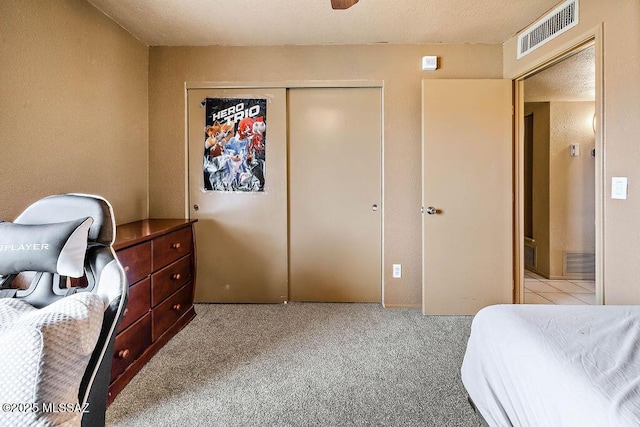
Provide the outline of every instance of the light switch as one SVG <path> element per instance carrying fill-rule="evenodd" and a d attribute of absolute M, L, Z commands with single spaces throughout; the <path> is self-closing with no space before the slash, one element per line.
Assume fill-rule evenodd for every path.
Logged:
<path fill-rule="evenodd" d="M 612 199 L 627 199 L 627 187 L 628 179 L 625 177 L 612 177 L 612 186 L 611 195 Z"/>

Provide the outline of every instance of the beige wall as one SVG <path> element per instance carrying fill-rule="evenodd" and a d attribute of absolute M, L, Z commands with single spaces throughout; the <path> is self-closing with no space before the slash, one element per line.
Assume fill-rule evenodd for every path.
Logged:
<path fill-rule="evenodd" d="M 122 223 L 144 218 L 148 211 L 148 48 L 83 0 L 1 0 L 0 5 L 0 62 L 0 143 L 3 151 L 0 160 L 0 220 L 11 220 L 30 203 L 46 195 L 68 192 L 81 192 L 103 195 L 113 204 L 117 222 Z"/>
<path fill-rule="evenodd" d="M 605 299 L 608 304 L 640 303 L 639 265 L 632 256 L 640 252 L 640 234 L 629 232 L 640 211 L 640 199 L 634 183 L 640 182 L 640 147 L 635 140 L 640 133 L 640 83 L 640 3 L 636 0 L 617 0 L 615 6 L 598 0 L 581 0 L 580 25 L 523 58 L 516 61 L 516 36 L 502 46 L 472 45 L 397 46 L 393 45 L 348 46 L 147 48 L 83 0 L 3 0 L 0 4 L 0 58 L 0 135 L 3 152 L 0 168 L 1 196 L 0 219 L 12 219 L 29 203 L 48 194 L 75 191 L 101 194 L 114 203 L 118 224 L 150 216 L 183 216 L 185 203 L 184 114 L 184 81 L 254 81 L 375 79 L 384 80 L 385 200 L 384 256 L 387 305 L 418 306 L 420 302 L 420 79 L 425 78 L 515 78 L 597 31 L 603 22 L 604 71 L 602 75 L 605 89 L 601 130 L 605 143 L 604 265 Z M 611 176 L 629 176 L 629 200 L 610 200 Z M 422 73 L 418 67 L 421 55 L 440 55 L 440 71 Z M 390 263 L 403 263 L 403 279 L 390 279 Z"/>
<path fill-rule="evenodd" d="M 533 190 L 532 194 L 533 232 L 537 254 L 537 262 L 536 271 L 545 277 L 549 277 L 550 271 L 550 264 L 549 251 L 550 245 L 549 222 L 550 218 L 549 197 L 550 176 L 549 171 L 550 112 L 550 103 L 525 103 L 524 108 L 524 115 L 533 114 Z"/>
<path fill-rule="evenodd" d="M 550 102 L 550 127 L 549 168 L 550 179 L 549 198 L 549 229 L 550 243 L 549 250 L 550 278 L 559 278 L 565 276 L 563 269 L 563 252 L 594 253 L 595 247 L 595 159 L 590 155 L 595 143 L 592 121 L 595 107 L 594 102 Z M 579 157 L 570 157 L 570 144 L 579 143 Z"/>
<path fill-rule="evenodd" d="M 517 36 L 504 43 L 503 55 L 504 77 L 513 79 L 592 34 L 603 24 L 603 33 L 602 43 L 604 63 L 603 71 L 604 97 L 602 108 L 604 115 L 599 131 L 603 134 L 605 148 L 604 159 L 604 298 L 607 304 L 640 304 L 640 263 L 636 261 L 640 250 L 640 233 L 634 232 L 640 210 L 639 184 L 640 180 L 640 145 L 637 140 L 640 133 L 640 39 L 640 2 L 636 0 L 617 0 L 613 2 L 594 0 L 580 0 L 580 24 L 518 61 L 516 57 Z M 625 200 L 611 200 L 610 193 L 612 176 L 625 176 L 629 178 L 629 198 Z"/>
<path fill-rule="evenodd" d="M 208 81 L 213 82 L 266 82 L 367 79 L 384 81 L 384 209 L 383 252 L 386 284 L 384 302 L 386 306 L 420 306 L 421 298 L 421 78 L 502 78 L 502 47 L 494 45 L 433 45 L 427 46 L 367 45 L 361 46 L 212 47 L 151 47 L 149 60 L 150 150 L 150 213 L 152 217 L 183 216 L 185 204 L 185 159 L 184 82 Z M 420 62 L 423 55 L 439 55 L 441 68 L 434 72 L 421 72 Z M 391 279 L 391 263 L 403 263 L 403 279 Z"/>
<path fill-rule="evenodd" d="M 533 114 L 534 118 L 533 203 L 533 233 L 537 250 L 537 272 L 545 277 L 554 279 L 563 277 L 563 252 L 593 253 L 595 248 L 595 183 L 594 179 L 595 160 L 590 153 L 595 143 L 592 122 L 595 106 L 593 102 L 542 102 L 524 104 L 524 115 Z M 580 156 L 570 157 L 570 146 L 573 142 L 580 144 Z"/>

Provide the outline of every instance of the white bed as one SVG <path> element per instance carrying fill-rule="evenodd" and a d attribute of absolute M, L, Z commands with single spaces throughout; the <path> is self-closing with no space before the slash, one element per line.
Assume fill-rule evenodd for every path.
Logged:
<path fill-rule="evenodd" d="M 461 371 L 463 383 L 472 401 L 489 426 L 621 426 L 640 426 L 640 306 L 495 305 L 481 310 L 473 320 L 471 333 Z"/>

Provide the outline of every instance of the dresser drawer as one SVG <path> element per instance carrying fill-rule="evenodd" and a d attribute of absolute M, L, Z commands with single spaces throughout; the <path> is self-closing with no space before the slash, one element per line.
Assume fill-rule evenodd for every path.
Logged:
<path fill-rule="evenodd" d="M 154 307 L 190 280 L 192 272 L 191 263 L 191 256 L 186 256 L 152 275 L 152 294 L 151 298 L 152 306 Z"/>
<path fill-rule="evenodd" d="M 129 296 L 125 310 L 117 331 L 119 333 L 125 329 L 150 310 L 150 287 L 151 279 L 147 278 L 129 287 Z"/>
<path fill-rule="evenodd" d="M 192 242 L 192 231 L 190 227 L 187 227 L 158 238 L 153 241 L 153 270 L 155 271 L 186 255 L 191 252 Z"/>
<path fill-rule="evenodd" d="M 111 374 L 111 382 L 122 374 L 130 364 L 136 360 L 151 344 L 151 312 L 143 317 L 121 333 L 115 337 L 114 352 Z"/>
<path fill-rule="evenodd" d="M 110 404 L 129 382 L 142 368 L 178 331 L 192 320 L 195 315 L 193 304 L 193 292 L 195 288 L 195 245 L 193 231 L 195 220 L 175 219 L 146 219 L 117 226 L 114 248 L 125 271 L 129 286 L 129 295 L 126 307 L 116 333 L 109 389 L 108 404 Z M 86 287 L 86 281 L 78 280 L 78 284 Z"/>
<path fill-rule="evenodd" d="M 162 334 L 164 332 L 171 326 L 189 309 L 192 303 L 193 284 L 190 282 L 158 306 L 153 311 L 153 341 L 157 340 Z"/>
<path fill-rule="evenodd" d="M 151 260 L 150 256 L 151 252 L 151 242 L 146 242 L 118 251 L 116 254 L 125 271 L 126 276 L 129 283 L 131 285 L 148 276 L 151 272 Z"/>

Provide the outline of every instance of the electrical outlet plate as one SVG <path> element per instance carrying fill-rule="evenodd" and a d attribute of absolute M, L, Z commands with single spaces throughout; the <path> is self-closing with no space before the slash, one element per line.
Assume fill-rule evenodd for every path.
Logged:
<path fill-rule="evenodd" d="M 401 278 L 402 273 L 402 269 L 401 264 L 393 264 L 393 278 Z"/>

